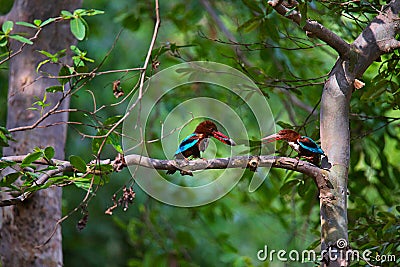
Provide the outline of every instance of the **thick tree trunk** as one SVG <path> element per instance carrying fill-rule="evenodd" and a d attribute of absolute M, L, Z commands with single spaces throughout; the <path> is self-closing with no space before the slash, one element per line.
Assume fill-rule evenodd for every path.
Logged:
<path fill-rule="evenodd" d="M 349 102 L 352 90 L 352 86 L 346 79 L 347 68 L 348 63 L 339 59 L 326 82 L 323 91 L 321 103 L 321 137 L 323 150 L 327 152 L 330 166 L 326 165 L 321 166 L 329 168 L 328 177 L 332 187 L 330 198 L 328 199 L 321 198 L 320 204 L 321 224 L 321 250 L 324 251 L 332 250 L 332 253 L 328 253 L 324 259 L 322 266 L 348 266 L 345 259 L 341 258 L 339 254 L 339 249 L 347 249 L 348 240 L 347 227 L 347 181 L 349 164 L 350 148 L 349 115 Z M 330 256 L 339 258 L 336 262 L 331 262 Z M 338 246 L 338 240 L 342 240 L 344 247 Z"/>
<path fill-rule="evenodd" d="M 332 185 L 330 199 L 321 199 L 320 203 L 321 211 L 321 250 L 327 250 L 331 249 L 330 258 L 326 255 L 321 266 L 337 267 L 350 265 L 346 255 L 348 250 L 347 213 L 347 186 L 350 152 L 349 109 L 349 103 L 352 93 L 354 80 L 361 77 L 365 71 L 380 55 L 399 48 L 399 43 L 395 38 L 400 26 L 398 18 L 400 7 L 400 0 L 394 0 L 387 6 L 383 8 L 381 13 L 367 26 L 352 45 L 352 50 L 348 59 L 339 59 L 332 70 L 324 86 L 321 103 L 321 135 L 322 147 L 328 156 L 329 163 L 325 162 L 322 167 L 330 168 L 327 177 Z"/>
<path fill-rule="evenodd" d="M 49 243 L 40 247 L 36 247 L 44 242 L 51 233 L 56 225 L 56 221 L 61 217 L 61 188 L 50 188 L 37 193 L 30 199 L 20 205 L 5 207 L 0 210 L 0 253 L 2 266 L 62 266 L 62 254 L 61 231 L 60 226 Z M 47 87 L 58 84 L 57 80 L 43 79 L 35 80 L 38 76 L 36 69 L 37 65 L 43 58 L 36 50 L 43 50 L 53 53 L 66 48 L 75 42 L 70 32 L 68 23 L 63 22 L 45 27 L 33 45 L 24 47 L 23 52 L 10 60 L 7 129 L 30 125 L 40 118 L 40 111 L 28 110 L 36 100 L 35 95 L 42 100 Z M 11 142 L 10 147 L 4 149 L 4 155 L 18 155 L 30 153 L 34 147 L 43 147 L 51 146 L 55 148 L 57 158 L 63 158 L 66 135 L 66 124 L 47 128 L 16 132 L 12 136 L 19 142 Z M 80 6 L 80 0 L 61 1 L 63 0 L 51 1 L 42 0 L 32 1 L 16 0 L 12 9 L 4 20 L 31 22 L 35 19 L 45 19 L 59 16 L 61 10 L 68 10 L 72 11 Z M 41 125 L 57 122 L 67 121 L 68 113 L 64 113 L 50 116 Z M 61 94 L 47 94 L 47 103 L 52 104 L 47 109 L 51 108 L 59 101 Z M 59 66 L 47 64 L 42 70 L 54 74 L 58 73 Z M 11 42 L 11 49 L 15 51 L 20 47 L 21 43 Z M 66 100 L 61 104 L 60 109 L 68 107 L 70 101 Z M 15 28 L 16 31 L 28 32 L 28 28 Z"/>

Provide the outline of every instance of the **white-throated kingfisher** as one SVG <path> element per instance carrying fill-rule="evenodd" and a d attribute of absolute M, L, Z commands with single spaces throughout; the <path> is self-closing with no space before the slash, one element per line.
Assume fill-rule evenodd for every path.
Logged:
<path fill-rule="evenodd" d="M 213 137 L 225 144 L 232 146 L 234 146 L 237 144 L 231 139 L 222 133 L 218 131 L 217 127 L 214 122 L 207 120 L 202 122 L 195 128 L 194 132 L 182 140 L 179 146 L 174 155 L 176 159 L 186 159 L 190 157 L 196 158 L 200 158 L 200 152 L 204 152 L 208 145 L 208 138 Z M 168 170 L 166 174 L 173 174 L 177 170 Z"/>
<path fill-rule="evenodd" d="M 295 131 L 288 129 L 282 129 L 278 133 L 270 135 L 261 139 L 263 141 L 271 142 L 279 140 L 283 140 L 288 142 L 289 146 L 293 148 L 298 153 L 299 157 L 303 157 L 311 161 L 314 165 L 319 165 L 320 161 L 320 156 L 323 155 L 325 156 L 325 153 L 315 141 L 309 137 L 305 136 L 301 136 L 300 134 Z"/>

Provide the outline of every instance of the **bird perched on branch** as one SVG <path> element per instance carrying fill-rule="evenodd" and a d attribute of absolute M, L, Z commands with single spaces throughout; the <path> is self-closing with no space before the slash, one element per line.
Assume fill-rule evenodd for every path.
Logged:
<path fill-rule="evenodd" d="M 189 157 L 196 158 L 200 158 L 200 152 L 204 152 L 208 145 L 208 138 L 213 137 L 217 139 L 223 143 L 231 146 L 235 146 L 236 144 L 232 139 L 218 131 L 217 127 L 214 122 L 207 120 L 202 122 L 195 128 L 194 132 L 181 141 L 179 146 L 174 155 L 176 159 L 188 159 Z M 177 170 L 168 170 L 166 174 L 173 174 Z"/>
<path fill-rule="evenodd" d="M 315 165 L 319 165 L 321 155 L 325 155 L 324 151 L 320 147 L 314 140 L 309 137 L 305 136 L 301 136 L 300 134 L 295 131 L 287 129 L 284 129 L 275 134 L 270 135 L 261 139 L 262 141 L 273 142 L 279 140 L 283 140 L 288 142 L 289 146 L 293 148 L 297 152 L 299 157 L 303 157 L 310 161 Z"/>

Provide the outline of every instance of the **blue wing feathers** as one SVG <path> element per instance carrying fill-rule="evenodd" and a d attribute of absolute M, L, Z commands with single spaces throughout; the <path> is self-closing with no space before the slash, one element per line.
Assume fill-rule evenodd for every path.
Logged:
<path fill-rule="evenodd" d="M 302 136 L 298 143 L 299 143 L 300 146 L 305 149 L 312 152 L 313 153 L 324 155 L 325 155 L 324 151 L 320 148 L 316 142 L 310 138 L 305 136 Z"/>
<path fill-rule="evenodd" d="M 198 136 L 194 133 L 192 133 L 184 139 L 183 139 L 175 153 L 175 155 L 176 155 L 183 152 L 191 147 L 192 147 L 200 140 L 196 137 Z"/>

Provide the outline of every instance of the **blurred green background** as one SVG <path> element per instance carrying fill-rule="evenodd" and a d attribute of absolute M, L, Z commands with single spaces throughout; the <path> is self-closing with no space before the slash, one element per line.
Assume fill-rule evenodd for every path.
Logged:
<path fill-rule="evenodd" d="M 111 175 L 109 183 L 99 188 L 88 204 L 89 221 L 86 227 L 80 231 L 75 227 L 83 215 L 79 211 L 71 215 L 62 225 L 64 266 L 314 266 L 314 263 L 279 262 L 278 260 L 261 262 L 257 258 L 257 252 L 267 244 L 269 250 L 318 248 L 319 232 L 319 203 L 317 191 L 311 178 L 294 172 L 273 169 L 261 187 L 252 194 L 247 189 L 253 173 L 247 171 L 234 189 L 218 201 L 197 208 L 179 208 L 163 204 L 150 197 L 135 184 L 136 199 L 126 212 L 119 206 L 111 217 L 103 212 L 113 205 L 112 196 L 119 193 L 122 187 L 132 185 L 131 174 L 126 170 Z M 295 127 L 315 140 L 319 139 L 319 103 L 324 79 L 336 61 L 337 53 L 316 39 L 307 38 L 298 26 L 276 14 L 264 1 L 160 1 L 161 26 L 152 59 L 159 64 L 149 75 L 179 63 L 194 60 L 214 61 L 232 66 L 252 78 L 262 91 L 271 107 L 278 128 Z M 349 176 L 349 224 L 351 247 L 357 249 L 372 249 L 381 254 L 399 254 L 399 181 L 400 177 L 399 114 L 398 66 L 392 62 L 400 57 L 397 51 L 370 66 L 364 77 L 365 88 L 354 92 L 351 104 L 351 164 Z M 104 10 L 105 14 L 87 18 L 90 30 L 87 38 L 78 44 L 79 49 L 88 51 L 88 57 L 95 59 L 92 68 L 105 57 L 115 42 L 114 47 L 100 70 L 124 69 L 142 66 L 150 43 L 155 18 L 153 1 L 84 1 L 84 7 Z M 379 9 L 383 1 L 374 1 L 368 4 L 354 3 L 340 6 L 328 1 L 307 1 L 308 11 L 307 16 L 325 25 L 347 41 L 352 42 Z M 71 107 L 90 111 L 94 109 L 92 97 L 86 90 L 92 91 L 96 98 L 97 107 L 107 105 L 98 115 L 102 121 L 112 116 L 124 114 L 128 101 L 112 106 L 120 100 L 113 97 L 112 82 L 120 79 L 122 89 L 128 94 L 139 79 L 137 72 L 104 75 L 97 77 L 71 98 Z M 237 107 L 242 103 L 211 87 L 201 90 L 191 87 L 166 96 L 163 100 L 165 107 L 159 110 L 161 118 L 185 99 L 207 95 Z M 81 137 L 78 131 L 95 135 L 97 130 L 87 127 L 69 126 L 66 155 L 77 155 L 88 161 L 93 160 L 92 139 Z M 63 211 L 65 215 L 78 206 L 86 194 L 84 190 L 71 186 L 63 189 Z M 5 125 L 7 78 L 6 68 L 0 71 L 0 85 L 1 125 Z M 295 156 L 285 144 L 277 143 L 278 153 Z M 116 152 L 108 145 L 101 157 L 115 157 Z M 86 121 L 80 113 L 70 113 L 70 121 Z M 243 116 L 243 120 L 252 132 L 252 117 Z M 162 151 L 155 147 L 154 155 L 163 155 Z M 366 263 L 354 262 L 352 266 L 362 266 Z M 207 3 L 215 13 L 206 10 Z M 154 124 L 154 136 L 159 125 Z"/>

